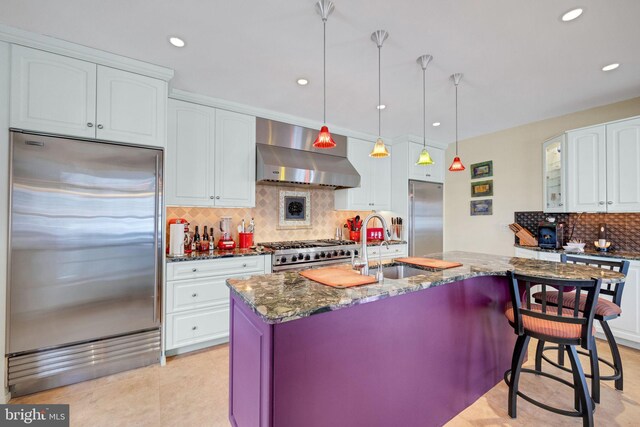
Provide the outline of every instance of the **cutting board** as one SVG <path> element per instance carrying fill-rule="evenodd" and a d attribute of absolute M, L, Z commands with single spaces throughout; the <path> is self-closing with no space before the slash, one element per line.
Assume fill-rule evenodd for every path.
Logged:
<path fill-rule="evenodd" d="M 369 284 L 376 283 L 375 277 L 362 275 L 354 271 L 337 268 L 321 268 L 302 271 L 299 274 L 309 279 L 322 284 L 325 285 L 338 288 L 345 288 Z"/>
<path fill-rule="evenodd" d="M 394 260 L 398 262 L 410 264 L 442 270 L 452 268 L 459 267 L 463 265 L 461 263 L 444 261 L 442 260 L 426 258 L 416 257 L 410 257 L 406 258 L 399 258 Z"/>

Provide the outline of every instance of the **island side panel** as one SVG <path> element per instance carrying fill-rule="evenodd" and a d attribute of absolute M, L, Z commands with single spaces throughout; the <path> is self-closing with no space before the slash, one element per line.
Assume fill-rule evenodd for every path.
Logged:
<path fill-rule="evenodd" d="M 506 278 L 490 276 L 471 279 L 288 322 L 274 325 L 273 360 L 273 425 L 280 427 L 317 426 L 380 426 L 401 425 L 405 427 L 443 424 L 472 403 L 499 382 L 509 367 L 516 336 L 502 313 L 509 298 Z"/>
<path fill-rule="evenodd" d="M 245 427 L 271 426 L 272 349 L 272 326 L 263 322 L 256 314 L 251 311 L 241 299 L 232 293 L 231 299 L 230 322 L 230 348 L 229 405 L 229 419 L 231 424 L 236 427 Z"/>

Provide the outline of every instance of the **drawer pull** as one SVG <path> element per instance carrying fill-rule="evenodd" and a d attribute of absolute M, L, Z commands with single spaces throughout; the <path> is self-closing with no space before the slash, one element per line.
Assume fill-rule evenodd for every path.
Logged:
<path fill-rule="evenodd" d="M 193 268 L 192 271 L 193 273 L 194 271 L 194 273 L 198 271 L 197 268 Z"/>
<path fill-rule="evenodd" d="M 193 293 L 192 296 L 194 298 L 198 296 L 198 294 L 197 293 Z"/>
<path fill-rule="evenodd" d="M 244 262 L 242 266 L 244 267 L 247 267 L 247 264 L 245 263 Z"/>
<path fill-rule="evenodd" d="M 196 326 L 192 326 L 192 330 L 194 331 L 198 329 L 198 327 Z"/>

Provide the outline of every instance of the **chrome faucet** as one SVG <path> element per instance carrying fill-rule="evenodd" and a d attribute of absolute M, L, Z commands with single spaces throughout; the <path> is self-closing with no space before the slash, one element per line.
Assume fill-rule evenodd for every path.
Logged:
<path fill-rule="evenodd" d="M 386 240 L 382 240 L 379 246 L 379 255 L 378 266 L 378 270 L 376 274 L 376 278 L 378 282 L 382 282 L 384 279 L 384 275 L 382 271 L 382 246 L 385 245 L 388 250 L 389 246 L 389 242 Z"/>
<path fill-rule="evenodd" d="M 372 213 L 366 217 L 362 224 L 361 235 L 361 243 L 360 256 L 352 259 L 352 267 L 360 269 L 361 275 L 369 275 L 369 270 L 367 248 L 367 242 L 366 244 L 368 223 L 373 217 L 377 218 L 381 221 L 383 229 L 383 233 L 384 241 L 388 241 L 388 237 L 387 230 L 388 230 L 386 221 L 383 216 L 377 213 Z"/>

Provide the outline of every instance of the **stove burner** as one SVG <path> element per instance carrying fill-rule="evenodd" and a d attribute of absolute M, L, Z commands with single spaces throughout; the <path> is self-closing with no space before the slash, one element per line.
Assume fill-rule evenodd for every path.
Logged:
<path fill-rule="evenodd" d="M 306 248 L 311 248 L 333 246 L 350 245 L 357 244 L 357 242 L 346 240 L 320 239 L 322 240 L 294 241 L 270 242 L 259 243 L 257 244 L 270 249 L 277 250 L 297 249 Z"/>
<path fill-rule="evenodd" d="M 274 272 L 294 269 L 307 268 L 314 266 L 346 262 L 354 255 L 358 255 L 359 244 L 353 241 L 345 240 L 321 239 L 317 240 L 297 241 L 269 242 L 260 243 L 258 244 L 274 251 L 272 258 L 272 267 Z"/>

